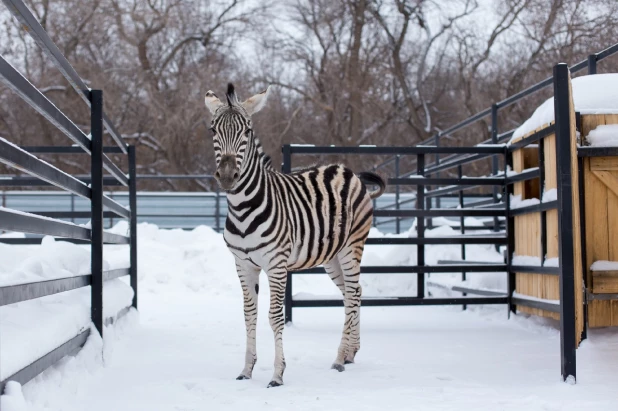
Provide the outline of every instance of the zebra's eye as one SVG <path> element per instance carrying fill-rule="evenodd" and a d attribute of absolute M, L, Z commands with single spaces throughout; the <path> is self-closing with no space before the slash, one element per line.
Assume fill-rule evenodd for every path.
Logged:
<path fill-rule="evenodd" d="M 245 132 L 245 134 L 247 137 L 250 136 L 250 135 L 252 131 L 252 129 L 247 129 Z"/>

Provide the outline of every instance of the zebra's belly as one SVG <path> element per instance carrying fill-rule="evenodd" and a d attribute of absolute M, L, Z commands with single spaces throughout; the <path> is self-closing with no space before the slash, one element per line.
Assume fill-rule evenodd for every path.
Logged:
<path fill-rule="evenodd" d="M 321 247 L 317 241 L 310 245 L 308 241 L 297 240 L 292 243 L 292 251 L 288 260 L 288 270 L 293 270 L 306 269 L 316 267 L 328 262 L 334 258 L 347 242 L 347 236 L 340 238 L 333 238 L 323 237 Z"/>

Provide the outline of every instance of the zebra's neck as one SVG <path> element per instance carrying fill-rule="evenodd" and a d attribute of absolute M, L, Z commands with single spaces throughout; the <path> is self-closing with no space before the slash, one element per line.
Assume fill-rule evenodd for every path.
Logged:
<path fill-rule="evenodd" d="M 256 180 L 265 179 L 267 174 L 273 173 L 271 160 L 269 156 L 265 154 L 258 139 L 254 136 L 248 145 L 237 186 L 232 190 L 227 193 L 228 201 L 229 206 L 242 202 L 253 195 L 256 188 L 259 184 L 255 184 Z"/>

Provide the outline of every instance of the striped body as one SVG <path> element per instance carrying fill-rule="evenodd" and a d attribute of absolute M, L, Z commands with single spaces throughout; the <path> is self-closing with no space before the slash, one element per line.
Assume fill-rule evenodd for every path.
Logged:
<path fill-rule="evenodd" d="M 268 92 L 261 93 L 240 104 L 231 85 L 227 95 L 228 105 L 223 104 L 212 92 L 207 93 L 206 104 L 213 115 L 212 127 L 217 168 L 215 175 L 221 187 L 227 191 L 228 209 L 224 238 L 235 259 L 242 290 L 247 338 L 245 365 L 238 379 L 250 379 L 257 358 L 255 335 L 260 270 L 264 271 L 268 277 L 270 292 L 269 320 L 275 336 L 275 371 L 269 387 L 283 384 L 282 378 L 285 367 L 282 339 L 284 322 L 283 305 L 288 271 L 324 265 L 327 272 L 343 295 L 346 317 L 341 342 L 332 368 L 343 371 L 345 363 L 352 363 L 360 345 L 360 266 L 364 245 L 372 223 L 373 208 L 371 200 L 384 192 L 384 181 L 373 173 L 362 173 L 358 176 L 340 164 L 310 168 L 288 175 L 277 172 L 271 168 L 270 159 L 263 153 L 259 141 L 253 134 L 250 115 L 260 109 Z M 359 176 L 381 188 L 373 192 L 368 191 Z"/>
<path fill-rule="evenodd" d="M 282 263 L 288 271 L 314 267 L 330 261 L 347 245 L 357 242 L 364 243 L 372 222 L 372 203 L 364 185 L 352 171 L 341 165 L 328 165 L 286 175 L 271 170 L 257 169 L 248 174 L 247 187 L 257 187 L 251 192 L 242 192 L 228 195 L 228 215 L 224 237 L 228 246 L 237 257 L 263 269 Z"/>

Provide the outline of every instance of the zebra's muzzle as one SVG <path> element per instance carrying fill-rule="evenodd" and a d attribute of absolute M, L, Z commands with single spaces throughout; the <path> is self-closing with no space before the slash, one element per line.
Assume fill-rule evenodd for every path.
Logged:
<path fill-rule="evenodd" d="M 236 159 L 234 155 L 223 155 L 215 173 L 215 177 L 218 182 L 220 186 L 223 190 L 231 190 L 239 179 L 239 170 L 236 163 Z"/>

